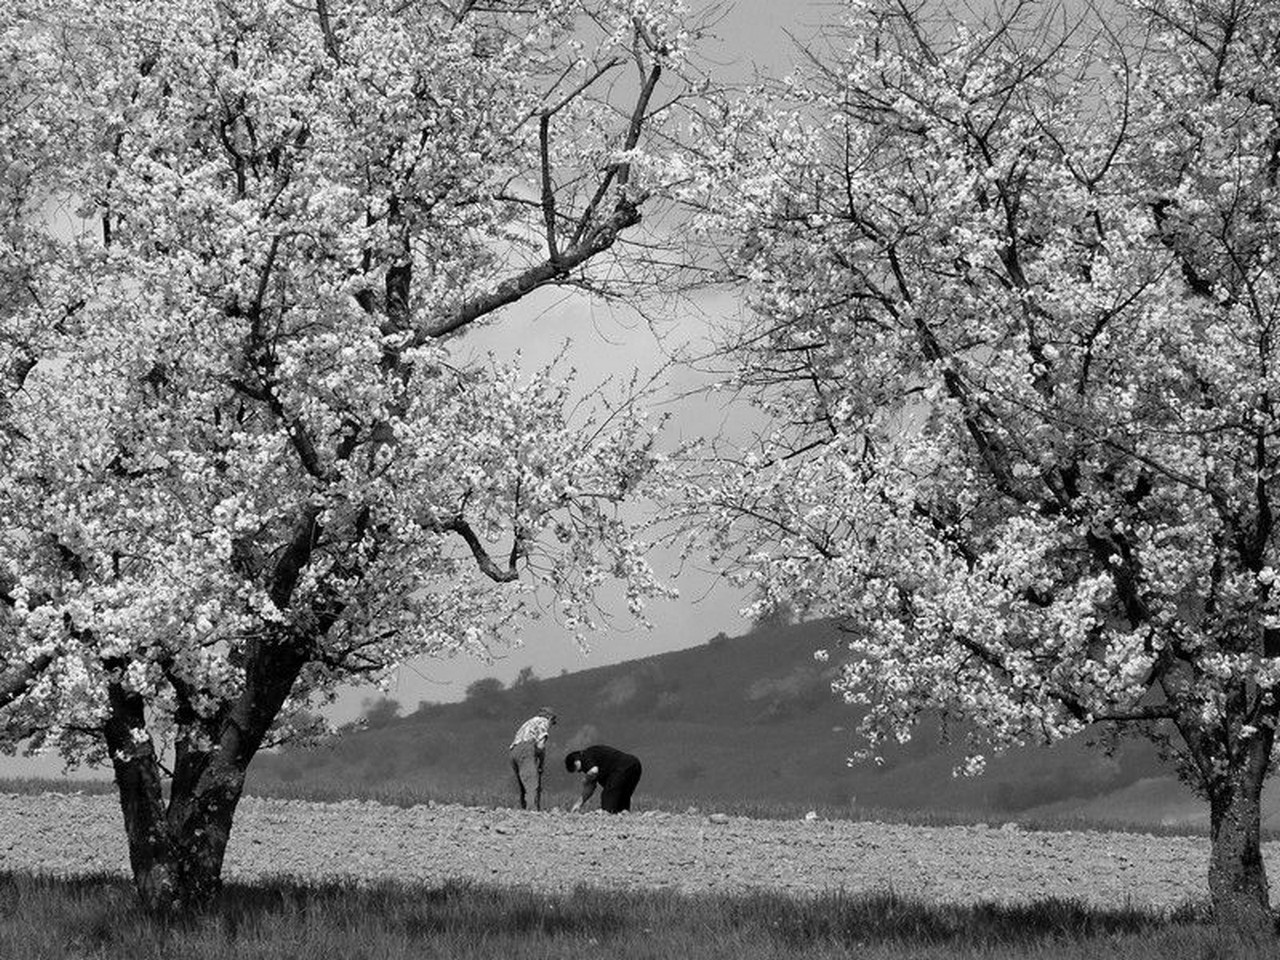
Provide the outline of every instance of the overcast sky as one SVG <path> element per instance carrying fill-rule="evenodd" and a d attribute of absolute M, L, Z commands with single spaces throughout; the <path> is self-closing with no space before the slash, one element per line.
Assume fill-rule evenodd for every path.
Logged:
<path fill-rule="evenodd" d="M 648 630 L 630 620 L 624 612 L 612 617 L 610 626 L 591 639 L 591 652 L 584 656 L 570 635 L 548 620 L 529 625 L 522 648 L 495 652 L 501 658 L 487 664 L 463 657 L 447 661 L 423 657 L 401 667 L 388 694 L 412 711 L 420 700 L 447 701 L 461 699 L 469 682 L 490 675 L 509 683 L 524 666 L 545 677 L 700 644 L 722 630 L 732 635 L 745 631 L 748 623 L 737 614 L 746 597 L 716 576 L 686 567 L 673 581 L 680 591 L 679 601 L 655 601 L 647 610 L 654 629 Z M 463 349 L 507 355 L 517 348 L 530 369 L 550 361 L 569 342 L 568 364 L 578 369 L 579 383 L 585 388 L 610 376 L 627 377 L 636 369 L 647 375 L 663 365 L 664 347 L 639 317 L 602 302 L 549 290 L 542 299 L 512 311 L 459 344 Z M 722 81 L 749 80 L 755 71 L 770 77 L 784 77 L 795 60 L 795 47 L 788 35 L 804 40 L 811 38 L 824 22 L 841 16 L 841 0 L 739 0 L 726 5 L 703 52 Z M 684 436 L 720 433 L 736 413 L 708 397 L 655 408 L 672 412 L 674 432 Z M 704 296 L 683 311 L 677 326 L 665 333 L 668 349 L 678 340 L 695 340 L 703 333 L 708 319 L 737 311 L 738 305 L 731 293 Z M 362 701 L 381 694 L 372 687 L 350 689 L 340 697 L 334 716 L 346 720 L 359 712 Z M 697 385 L 696 375 L 678 370 L 668 374 L 673 394 Z M 664 577 L 675 573 L 676 557 L 660 552 L 652 557 L 656 571 Z M 690 4 L 696 11 L 708 6 L 695 0 Z"/>
<path fill-rule="evenodd" d="M 680 600 L 656 602 L 649 608 L 652 631 L 632 622 L 621 603 L 606 629 L 593 638 L 591 652 L 585 656 L 568 633 L 549 620 L 530 624 L 523 647 L 498 651 L 490 664 L 463 657 L 447 660 L 420 658 L 402 666 L 387 694 L 412 711 L 420 700 L 443 702 L 461 699 L 469 683 L 487 675 L 509 682 L 526 665 L 542 678 L 700 644 L 722 630 L 732 635 L 743 632 L 748 625 L 738 614 L 745 596 L 714 576 L 687 568 L 672 580 L 681 592 Z M 568 342 L 567 363 L 579 371 L 578 381 L 585 389 L 610 377 L 629 377 L 635 369 L 646 375 L 663 364 L 664 350 L 646 324 L 625 310 L 579 296 L 548 291 L 459 340 L 459 350 L 510 356 L 518 348 L 530 370 L 547 362 Z M 840 17 L 841 0 L 740 0 L 720 5 L 724 12 L 703 52 L 719 81 L 748 81 L 757 70 L 763 76 L 783 77 L 796 59 L 789 33 L 804 41 L 820 30 L 822 23 Z M 717 434 L 735 414 L 712 400 L 687 400 L 668 408 L 674 416 L 673 435 Z M 739 308 L 732 294 L 722 293 L 703 296 L 668 335 L 674 340 L 698 338 L 710 316 L 723 316 Z M 31 759 L 0 757 L 0 776 L 53 776 L 61 772 L 61 760 L 54 756 Z M 382 694 L 371 686 L 344 690 L 331 714 L 339 723 L 357 716 L 364 701 Z M 659 575 L 674 575 L 674 556 L 659 554 L 652 559 Z M 669 377 L 677 389 L 696 383 L 691 373 L 675 371 Z M 708 8 L 706 0 L 690 0 L 694 11 Z"/>

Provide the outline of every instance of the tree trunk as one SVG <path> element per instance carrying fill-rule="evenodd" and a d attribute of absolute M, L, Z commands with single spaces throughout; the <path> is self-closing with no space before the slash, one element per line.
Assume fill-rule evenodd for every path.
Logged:
<path fill-rule="evenodd" d="M 1270 909 L 1269 889 L 1260 847 L 1260 798 L 1266 763 L 1251 762 L 1257 758 L 1247 757 L 1210 785 L 1211 844 L 1209 885 L 1215 920 L 1221 931 L 1250 939 L 1274 937 L 1275 925 Z M 1246 749 L 1245 754 L 1257 752 Z"/>
<path fill-rule="evenodd" d="M 221 888 L 221 872 L 236 808 L 242 794 L 246 771 L 289 693 L 305 659 L 301 643 L 254 641 L 247 656 L 245 688 L 218 724 L 215 742 L 198 749 L 181 740 L 177 748 L 170 794 L 166 805 L 159 761 L 145 725 L 145 703 L 140 696 L 117 683 L 109 684 L 110 709 L 104 731 L 120 796 L 136 890 L 143 905 L 154 914 L 184 914 L 212 906 Z"/>
<path fill-rule="evenodd" d="M 145 909 L 152 913 L 165 916 L 185 916 L 205 909 L 214 904 L 221 889 L 221 873 L 226 847 L 228 833 L 220 830 L 206 830 L 189 823 L 174 827 L 163 826 L 160 833 L 165 838 L 159 843 L 136 843 L 130 836 L 130 857 L 136 891 Z"/>
<path fill-rule="evenodd" d="M 211 906 L 221 888 L 221 873 L 233 817 L 243 784 L 243 771 L 210 770 L 196 782 L 175 783 L 167 807 L 162 793 L 159 766 L 149 745 L 131 757 L 117 757 L 114 764 L 135 887 L 142 905 L 153 914 L 180 915 Z"/>

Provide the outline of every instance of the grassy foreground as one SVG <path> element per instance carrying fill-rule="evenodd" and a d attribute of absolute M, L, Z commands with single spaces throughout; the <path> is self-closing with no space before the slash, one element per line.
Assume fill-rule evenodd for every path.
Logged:
<path fill-rule="evenodd" d="M 394 885 L 306 887 L 284 882 L 228 887 L 218 908 L 206 914 L 165 925 L 138 911 L 128 881 L 118 876 L 64 880 L 0 873 L 0 957 L 35 960 L 373 960 L 576 958 L 679 958 L 683 960 L 854 957 L 864 960 L 1036 960 L 1104 957 L 1108 960 L 1234 960 L 1275 955 L 1264 949 L 1220 942 L 1202 913 L 1188 909 L 1166 918 L 1138 910 L 1099 911 L 1073 902 L 1049 901 L 1025 907 L 962 907 L 921 904 L 892 893 L 795 899 L 780 895 L 684 896 L 668 892 L 626 893 L 583 887 L 566 896 L 454 883 L 439 887 Z"/>

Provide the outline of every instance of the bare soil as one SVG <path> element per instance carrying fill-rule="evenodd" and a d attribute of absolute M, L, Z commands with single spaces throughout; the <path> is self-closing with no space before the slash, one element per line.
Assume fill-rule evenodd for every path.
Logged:
<path fill-rule="evenodd" d="M 684 892 L 737 892 L 762 888 L 795 894 L 892 889 L 922 899 L 953 902 L 1024 901 L 1048 897 L 1072 897 L 1101 906 L 1133 904 L 1164 909 L 1207 898 L 1207 839 L 1093 832 L 1030 832 L 1012 827 L 914 827 L 871 822 L 758 820 L 697 813 L 578 814 L 428 805 L 404 809 L 365 802 L 327 804 L 250 798 L 241 802 L 227 858 L 226 877 L 242 880 L 284 875 L 311 881 L 334 879 L 436 883 L 460 879 L 560 892 L 581 883 L 616 888 L 668 888 Z M 0 869 L 71 875 L 127 871 L 128 859 L 118 802 L 114 797 L 51 793 L 36 796 L 0 795 Z M 1263 846 L 1270 876 L 1280 871 L 1280 842 Z"/>

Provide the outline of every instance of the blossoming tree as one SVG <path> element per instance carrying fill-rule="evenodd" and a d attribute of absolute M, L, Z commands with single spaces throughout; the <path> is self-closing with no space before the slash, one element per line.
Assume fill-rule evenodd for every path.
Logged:
<path fill-rule="evenodd" d="M 589 629 L 593 591 L 606 577 L 623 580 L 633 608 L 660 590 L 614 506 L 648 465 L 653 428 L 625 399 L 584 405 L 555 373 L 459 361 L 450 338 L 546 285 L 601 285 L 644 264 L 623 247 L 662 188 L 642 163 L 682 95 L 678 78 L 688 37 L 668 0 L 543 0 L 537 3 L 397 0 L 16 0 L 0 9 L 0 245 L 0 720 L 10 749 L 23 737 L 77 761 L 109 759 L 119 788 L 135 882 L 144 902 L 159 910 L 204 903 L 215 892 L 246 769 L 260 747 L 298 732 L 295 720 L 350 678 L 377 680 L 409 656 L 484 650 L 534 605 L 551 605 L 572 629 Z"/>
<path fill-rule="evenodd" d="M 709 526 L 713 553 L 769 603 L 788 602 L 837 619 L 849 632 L 839 691 L 869 707 L 863 726 L 871 752 L 887 737 L 907 738 L 923 710 L 939 708 L 973 734 L 975 768 L 984 748 L 1065 738 L 1092 724 L 1128 725 L 1158 739 L 1209 803 L 1213 836 L 1208 883 L 1219 922 L 1243 929 L 1270 929 L 1268 889 L 1259 847 L 1259 799 L 1275 748 L 1280 658 L 1275 502 L 1280 466 L 1280 195 L 1280 4 L 1135 0 L 1090 21 L 1015 0 L 980 18 L 931 17 L 932 6 L 873 0 L 852 6 L 846 31 L 829 36 L 766 110 L 738 103 L 706 144 L 688 195 L 707 212 L 707 227 L 730 240 L 729 269 L 749 286 L 752 308 L 724 341 L 734 386 L 752 398 L 772 426 L 752 443 L 686 464 L 676 486 L 699 541 Z"/>

